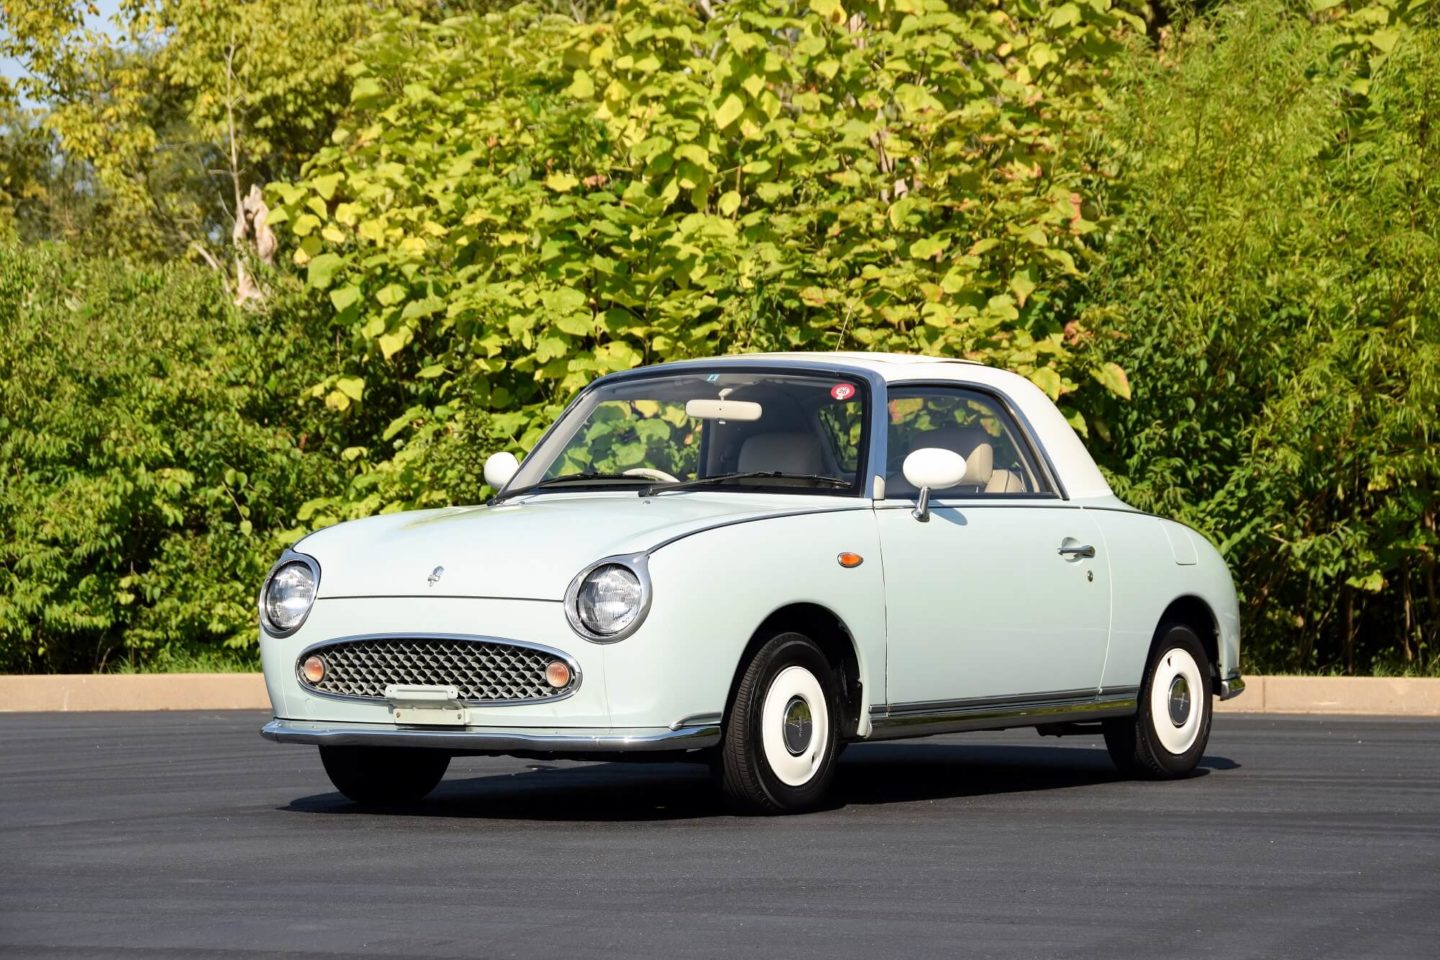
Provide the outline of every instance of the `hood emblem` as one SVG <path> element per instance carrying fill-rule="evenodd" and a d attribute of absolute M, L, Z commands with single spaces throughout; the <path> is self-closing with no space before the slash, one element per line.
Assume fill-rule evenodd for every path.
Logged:
<path fill-rule="evenodd" d="M 427 578 L 427 583 L 432 588 L 443 576 L 446 569 L 442 566 L 436 566 Z"/>

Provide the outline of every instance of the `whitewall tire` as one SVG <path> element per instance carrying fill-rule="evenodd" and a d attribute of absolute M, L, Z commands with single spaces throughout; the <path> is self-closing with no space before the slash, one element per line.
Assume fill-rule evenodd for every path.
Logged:
<path fill-rule="evenodd" d="M 1210 666 L 1204 648 L 1194 630 L 1184 625 L 1169 625 L 1162 627 L 1139 693 L 1137 713 L 1132 717 L 1109 719 L 1103 725 L 1106 746 L 1119 771 L 1128 775 L 1164 779 L 1189 775 L 1199 763 L 1208 742 L 1213 713 Z"/>
<path fill-rule="evenodd" d="M 747 812 L 768 813 L 794 812 L 815 806 L 827 792 L 834 773 L 839 725 L 835 670 L 817 646 L 801 633 L 786 632 L 774 636 L 758 650 L 743 672 L 726 723 L 718 771 L 722 788 L 733 805 Z"/>

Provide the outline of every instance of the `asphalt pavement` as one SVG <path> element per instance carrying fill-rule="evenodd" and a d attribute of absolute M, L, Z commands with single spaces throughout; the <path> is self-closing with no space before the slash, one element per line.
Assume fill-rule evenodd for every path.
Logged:
<path fill-rule="evenodd" d="M 731 816 L 715 797 L 702 768 L 683 765 L 544 763 L 511 759 L 461 758 L 429 801 L 400 811 L 364 812 L 332 791 L 313 748 L 272 744 L 258 737 L 261 714 L 237 713 L 0 714 L 0 957 L 420 957 L 673 958 L 1105 957 L 1428 958 L 1440 956 L 1440 721 L 1219 716 L 1199 776 L 1176 783 L 1120 781 L 1096 738 L 1043 739 L 1026 730 L 851 747 L 842 760 L 832 808 L 802 816 L 762 819 Z"/>

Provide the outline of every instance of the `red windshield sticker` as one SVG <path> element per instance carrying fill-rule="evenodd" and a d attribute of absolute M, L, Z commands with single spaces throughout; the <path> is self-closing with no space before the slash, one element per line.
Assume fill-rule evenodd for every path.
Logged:
<path fill-rule="evenodd" d="M 840 383 L 831 388 L 830 394 L 832 398 L 838 401 L 845 401 L 851 399 L 855 395 L 856 389 L 853 385 L 846 383 Z"/>

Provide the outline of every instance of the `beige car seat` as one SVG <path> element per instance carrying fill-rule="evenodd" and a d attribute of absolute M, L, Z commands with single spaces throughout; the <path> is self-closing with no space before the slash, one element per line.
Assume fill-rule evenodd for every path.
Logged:
<path fill-rule="evenodd" d="M 953 451 L 966 459 L 966 472 L 956 488 L 968 487 L 987 494 L 1025 492 L 1023 480 L 1015 471 L 994 468 L 994 448 L 991 437 L 980 427 L 947 427 L 918 435 L 911 446 L 912 450 L 930 447 L 937 447 Z M 909 483 L 904 483 L 900 492 L 911 492 Z"/>
<path fill-rule="evenodd" d="M 825 474 L 823 455 L 817 437 L 811 433 L 799 432 L 773 432 L 758 434 L 747 438 L 742 444 L 738 459 L 737 470 L 742 472 L 761 471 L 776 471 L 788 474 L 807 475 Z"/>

